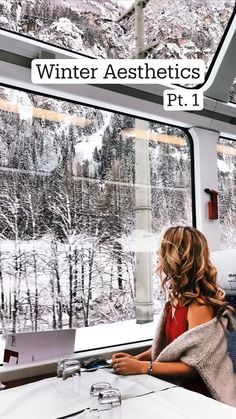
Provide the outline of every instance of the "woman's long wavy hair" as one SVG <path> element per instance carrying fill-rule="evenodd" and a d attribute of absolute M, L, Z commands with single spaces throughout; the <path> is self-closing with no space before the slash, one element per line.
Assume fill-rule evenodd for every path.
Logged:
<path fill-rule="evenodd" d="M 212 306 L 218 318 L 227 307 L 231 311 L 235 311 L 225 300 L 225 293 L 217 283 L 217 270 L 210 260 L 210 254 L 206 238 L 200 231 L 195 228 L 182 226 L 168 228 L 165 232 L 158 252 L 160 257 L 157 272 L 160 276 L 162 282 L 162 286 L 165 292 L 167 291 L 170 302 L 175 305 L 176 301 L 180 301 L 183 305 L 187 305 L 193 302 L 200 304 L 206 304 Z"/>

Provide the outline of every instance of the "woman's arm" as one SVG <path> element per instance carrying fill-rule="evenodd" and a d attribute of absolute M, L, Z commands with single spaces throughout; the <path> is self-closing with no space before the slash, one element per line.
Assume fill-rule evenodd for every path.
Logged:
<path fill-rule="evenodd" d="M 158 377 L 168 377 L 172 376 L 179 377 L 193 377 L 197 375 L 197 374 L 194 368 L 180 361 L 175 362 L 152 362 L 152 375 Z M 138 360 L 133 357 L 132 358 L 126 357 L 121 358 L 113 359 L 113 368 L 115 372 L 122 375 L 147 374 L 149 370 L 150 366 L 150 361 L 142 361 Z"/>
<path fill-rule="evenodd" d="M 150 349 L 135 356 L 133 357 L 136 359 L 140 361 L 151 361 L 151 357 L 152 349 L 151 347 Z"/>
<path fill-rule="evenodd" d="M 112 358 L 114 364 L 119 358 L 124 358 L 126 357 L 131 358 L 142 361 L 150 361 L 151 359 L 151 347 L 150 349 L 146 351 L 134 356 L 127 353 L 122 353 L 124 352 L 118 353 L 116 353 L 112 355 Z"/>
<path fill-rule="evenodd" d="M 147 374 L 150 368 L 151 354 L 151 347 L 150 349 L 138 355 L 133 356 L 123 353 L 114 354 L 112 358 L 113 369 L 118 373 L 123 375 L 136 374 Z M 179 377 L 192 377 L 197 376 L 196 370 L 192 367 L 180 361 L 175 362 L 152 362 L 152 375 L 159 377 L 168 377 L 172 376 Z M 210 320 L 214 317 L 214 312 L 211 306 L 204 304 L 199 304 L 191 303 L 188 312 L 188 317 L 187 317 L 189 329 L 191 329 Z"/>
<path fill-rule="evenodd" d="M 168 377 L 172 376 L 179 377 L 193 377 L 197 376 L 197 374 L 196 370 L 192 367 L 180 361 L 176 361 L 178 362 L 153 362 L 152 365 L 152 375 L 159 377 L 165 376 Z"/>

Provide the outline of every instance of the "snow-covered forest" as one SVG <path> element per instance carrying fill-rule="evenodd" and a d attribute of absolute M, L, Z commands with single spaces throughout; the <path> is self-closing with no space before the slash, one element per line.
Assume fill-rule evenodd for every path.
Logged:
<path fill-rule="evenodd" d="M 134 317 L 135 250 L 133 244 L 135 229 L 135 155 L 135 118 L 90 107 L 0 87 L 0 295 L 0 319 L 3 330 L 35 330 L 73 326 L 82 327 Z M 55 1 L 51 0 L 0 0 L 0 26 L 94 57 L 124 58 L 132 55 L 134 34 L 132 19 L 119 25 L 115 22 L 124 9 L 124 1 L 106 0 Z M 209 63 L 230 17 L 234 1 L 211 2 L 206 0 L 178 1 L 163 0 L 163 2 L 150 1 L 146 15 L 146 43 L 160 39 L 160 43 L 149 58 L 202 58 Z M 191 156 L 189 139 L 183 130 L 165 125 L 149 122 L 148 130 L 152 215 L 153 250 L 157 244 L 157 236 L 165 224 L 192 224 L 191 181 Z M 234 193 L 236 166 L 232 156 L 219 152 L 219 175 L 221 196 L 226 197 L 225 183 L 230 184 L 227 199 L 230 205 L 221 204 L 221 217 L 225 247 L 229 245 L 228 227 L 232 229 L 230 245 L 235 244 Z M 160 299 L 160 291 L 154 274 L 155 297 Z M 155 249 L 152 265 L 155 266 Z M 229 146 L 236 148 L 232 141 Z"/>

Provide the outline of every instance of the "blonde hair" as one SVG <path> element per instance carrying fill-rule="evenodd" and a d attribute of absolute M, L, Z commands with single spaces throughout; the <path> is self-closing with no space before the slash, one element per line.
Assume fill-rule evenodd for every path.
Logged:
<path fill-rule="evenodd" d="M 220 316 L 226 307 L 231 311 L 235 311 L 225 300 L 225 294 L 221 287 L 217 284 L 217 270 L 210 260 L 210 253 L 206 238 L 200 231 L 195 228 L 182 226 L 168 228 L 164 233 L 159 249 L 160 261 L 156 272 L 161 276 L 163 290 L 168 292 L 170 301 L 174 305 L 176 300 L 181 302 L 184 306 L 192 302 L 210 305 L 214 308 L 216 315 Z"/>

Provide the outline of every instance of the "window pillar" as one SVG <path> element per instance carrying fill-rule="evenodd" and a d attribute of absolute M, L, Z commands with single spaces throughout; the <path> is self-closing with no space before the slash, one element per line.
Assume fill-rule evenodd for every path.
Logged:
<path fill-rule="evenodd" d="M 217 143 L 220 133 L 195 127 L 189 130 L 193 139 L 194 147 L 194 158 L 195 180 L 196 213 L 196 220 L 197 228 L 202 231 L 207 238 L 211 251 L 220 249 L 220 225 L 219 220 L 209 220 L 208 215 L 208 201 L 210 200 L 210 196 L 203 190 L 207 188 L 218 191 L 217 153 Z"/>
<path fill-rule="evenodd" d="M 147 140 L 147 136 L 149 129 L 149 123 L 146 121 L 136 120 L 135 128 L 138 134 L 135 143 L 135 239 L 136 259 L 135 282 L 135 296 L 136 318 L 136 323 L 145 323 L 153 321 L 153 290 L 152 267 L 152 229 L 151 206 L 150 164 L 149 163 L 149 141 Z M 143 132 L 146 139 L 141 139 Z"/>

